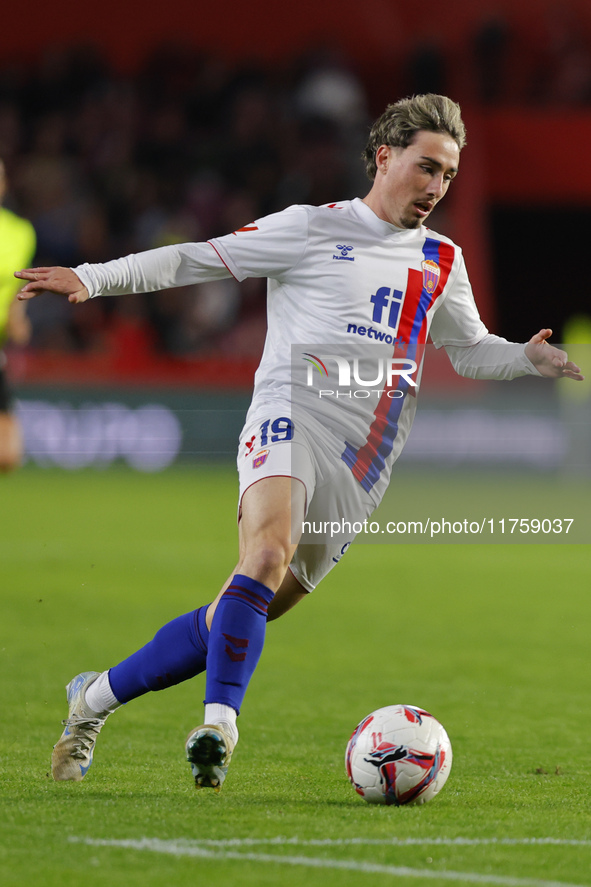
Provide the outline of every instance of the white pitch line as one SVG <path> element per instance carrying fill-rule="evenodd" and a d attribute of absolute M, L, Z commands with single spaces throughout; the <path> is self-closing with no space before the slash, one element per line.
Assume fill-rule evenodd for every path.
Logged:
<path fill-rule="evenodd" d="M 404 866 L 395 866 L 352 860 L 346 860 L 299 856 L 288 856 L 271 854 L 209 849 L 199 842 L 179 841 L 169 841 L 153 838 L 108 840 L 77 837 L 70 837 L 70 841 L 96 847 L 115 847 L 141 851 L 146 850 L 178 857 L 191 857 L 219 861 L 237 860 L 282 865 L 344 870 L 398 877 L 421 878 L 442 881 L 458 881 L 475 884 L 493 884 L 502 887 L 585 887 L 585 885 L 528 878 L 518 878 L 477 873 L 435 870 L 431 869 L 417 869 Z"/>
<path fill-rule="evenodd" d="M 445 838 L 438 837 L 428 838 L 384 838 L 372 839 L 368 838 L 320 839 L 301 839 L 297 837 L 278 836 L 271 838 L 196 839 L 187 841 L 190 845 L 222 848 L 227 847 L 276 846 L 325 847 L 358 846 L 391 846 L 395 847 L 414 846 L 486 846 L 490 845 L 503 846 L 521 846 L 544 845 L 591 847 L 591 839 L 563 839 L 551 837 L 511 838 L 469 838 L 465 837 Z"/>

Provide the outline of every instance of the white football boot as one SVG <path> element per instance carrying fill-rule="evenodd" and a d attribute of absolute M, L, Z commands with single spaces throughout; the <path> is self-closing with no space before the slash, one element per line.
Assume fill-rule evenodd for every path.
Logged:
<path fill-rule="evenodd" d="M 210 787 L 219 793 L 225 780 L 235 745 L 235 741 L 221 725 L 210 725 L 206 724 L 192 730 L 187 738 L 185 746 L 187 759 L 191 765 L 192 771 L 197 789 Z"/>
<path fill-rule="evenodd" d="M 97 713 L 88 708 L 85 702 L 85 694 L 88 687 L 100 676 L 100 672 L 86 672 L 78 675 L 70 681 L 66 688 L 69 708 L 68 718 L 62 722 L 65 728 L 53 751 L 51 764 L 53 778 L 57 781 L 64 781 L 68 780 L 79 781 L 83 779 L 92 763 L 96 739 L 110 712 Z"/>

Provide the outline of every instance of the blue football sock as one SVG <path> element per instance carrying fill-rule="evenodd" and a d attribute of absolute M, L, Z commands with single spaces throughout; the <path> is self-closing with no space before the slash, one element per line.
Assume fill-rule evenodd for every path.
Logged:
<path fill-rule="evenodd" d="M 206 625 L 205 617 L 209 604 L 197 610 L 178 617 L 161 628 L 150 642 L 109 671 L 109 682 L 116 698 L 122 703 L 127 702 L 152 690 L 161 690 L 195 676 L 205 670 L 209 632 Z"/>
<path fill-rule="evenodd" d="M 205 704 L 218 703 L 228 705 L 239 712 L 249 682 L 259 660 L 264 644 L 268 604 L 273 597 L 273 591 L 263 584 L 242 574 L 236 574 L 218 604 L 211 627 L 207 660 L 206 689 Z"/>

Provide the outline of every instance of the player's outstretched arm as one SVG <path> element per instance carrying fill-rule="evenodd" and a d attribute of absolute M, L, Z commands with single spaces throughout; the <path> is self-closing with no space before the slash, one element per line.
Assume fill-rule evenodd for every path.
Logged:
<path fill-rule="evenodd" d="M 552 334 L 552 329 L 542 329 L 533 336 L 526 345 L 525 354 L 543 376 L 555 378 L 564 377 L 579 381 L 584 379 L 579 367 L 569 360 L 566 352 L 550 345 L 547 340 Z"/>
<path fill-rule="evenodd" d="M 89 297 L 88 289 L 70 268 L 59 267 L 43 267 L 27 269 L 15 272 L 14 276 L 25 281 L 29 281 L 18 294 L 18 299 L 22 301 L 29 300 L 47 291 L 67 296 L 69 302 L 78 303 L 86 301 Z"/>

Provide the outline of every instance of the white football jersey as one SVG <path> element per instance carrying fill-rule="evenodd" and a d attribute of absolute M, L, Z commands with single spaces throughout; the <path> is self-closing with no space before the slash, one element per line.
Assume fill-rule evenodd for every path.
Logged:
<path fill-rule="evenodd" d="M 360 199 L 322 206 L 293 206 L 209 242 L 168 246 L 100 264 L 84 264 L 74 269 L 92 296 L 149 291 L 219 279 L 231 275 L 240 281 L 248 277 L 268 277 L 268 332 L 247 422 L 276 415 L 303 421 L 312 414 L 338 444 L 338 453 L 367 492 L 379 501 L 388 482 L 391 467 L 405 443 L 414 417 L 423 350 L 429 335 L 436 347 L 445 346 L 458 372 L 478 378 L 507 378 L 538 372 L 524 355 L 524 347 L 490 335 L 478 314 L 460 249 L 448 239 L 426 228 L 400 229 L 382 220 Z"/>
<path fill-rule="evenodd" d="M 436 346 L 473 346 L 488 334 L 477 312 L 460 249 L 448 239 L 423 228 L 404 230 L 379 219 L 363 201 L 359 199 L 320 207 L 294 206 L 210 242 L 235 279 L 268 276 L 268 331 L 263 356 L 255 377 L 255 391 L 247 422 L 289 411 L 295 420 L 311 413 L 341 441 L 341 456 L 361 484 L 379 500 L 389 479 L 390 468 L 406 441 L 414 417 L 423 348 L 430 333 Z M 350 370 L 350 387 L 338 385 L 337 369 Z M 388 359 L 396 356 L 402 374 L 387 375 Z M 381 384 L 364 386 L 364 381 L 376 381 L 376 365 L 383 374 Z"/>

